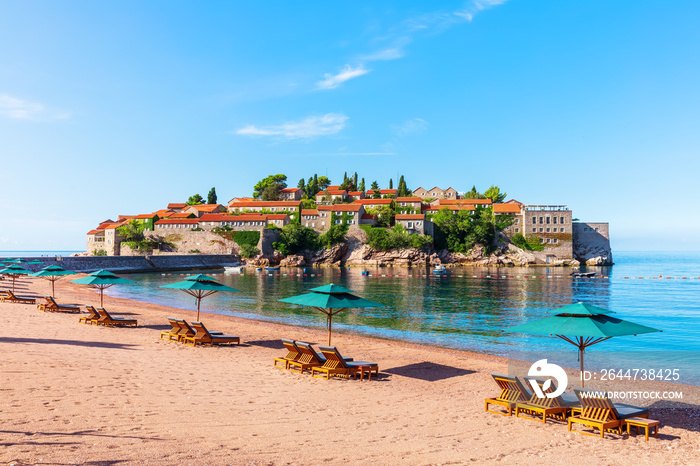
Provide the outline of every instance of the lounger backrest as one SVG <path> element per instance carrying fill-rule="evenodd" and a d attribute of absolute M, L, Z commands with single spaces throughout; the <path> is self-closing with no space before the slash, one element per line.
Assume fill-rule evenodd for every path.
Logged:
<path fill-rule="evenodd" d="M 196 335 L 202 334 L 203 335 L 197 337 L 198 339 L 201 337 L 205 336 L 210 339 L 211 339 L 211 335 L 201 322 L 197 322 L 193 321 L 192 326 L 195 330 L 196 331 Z"/>
<path fill-rule="evenodd" d="M 58 304 L 57 304 L 52 296 L 45 296 L 45 297 L 47 301 L 51 306 L 52 307 L 58 307 Z"/>
<path fill-rule="evenodd" d="M 86 308 L 88 312 L 90 312 L 91 315 L 88 317 L 91 319 L 98 319 L 100 316 L 96 309 L 95 310 L 94 306 L 87 305 Z"/>
<path fill-rule="evenodd" d="M 321 364 L 326 361 L 321 359 L 314 349 L 308 343 L 302 342 L 297 341 L 296 344 L 301 354 L 299 361 L 304 364 L 308 364 L 312 363 L 317 364 Z"/>
<path fill-rule="evenodd" d="M 281 339 L 283 344 L 288 351 L 288 354 L 284 358 L 286 359 L 295 360 L 301 355 L 298 348 L 293 340 L 285 339 Z"/>
<path fill-rule="evenodd" d="M 530 392 L 523 387 L 519 380 L 514 376 L 505 374 L 491 373 L 492 377 L 501 389 L 501 393 L 497 399 L 503 401 L 512 402 L 527 401 L 531 396 Z"/>
<path fill-rule="evenodd" d="M 560 396 L 552 398 L 546 396 L 543 398 L 538 397 L 537 393 L 533 392 L 531 398 L 530 396 L 529 404 L 545 408 L 554 407 L 563 407 L 563 401 Z M 556 386 L 553 380 L 550 382 L 550 386 L 546 389 L 543 389 L 544 384 L 550 379 L 539 378 L 528 376 L 523 377 L 527 385 L 531 387 L 531 381 L 534 381 L 540 388 L 545 395 L 556 391 Z"/>
<path fill-rule="evenodd" d="M 11 290 L 7 290 L 6 293 L 8 298 L 12 299 L 10 300 L 14 300 L 17 298 Z"/>
<path fill-rule="evenodd" d="M 336 347 L 326 346 L 319 346 L 319 349 L 323 354 L 327 361 L 324 363 L 324 367 L 335 368 L 339 367 L 346 368 L 350 367 L 346 363 L 344 359 L 339 353 Z"/>
<path fill-rule="evenodd" d="M 574 392 L 580 401 L 582 409 L 581 418 L 590 419 L 598 421 L 616 420 L 620 419 L 619 414 L 605 392 L 598 390 L 588 390 L 581 388 L 574 388 Z"/>
<path fill-rule="evenodd" d="M 111 321 L 114 320 L 110 314 L 109 314 L 107 310 L 103 308 L 98 308 L 103 314 L 106 318 L 106 319 Z"/>
<path fill-rule="evenodd" d="M 173 335 L 177 335 L 179 334 L 181 330 L 181 326 L 179 324 L 178 319 L 170 317 L 166 317 L 169 322 L 171 326 L 171 328 L 169 332 Z"/>
<path fill-rule="evenodd" d="M 191 337 L 196 335 L 196 332 L 185 319 L 180 319 L 180 324 L 182 327 L 183 331 L 182 335 Z"/>
<path fill-rule="evenodd" d="M 96 308 L 97 311 L 99 316 L 99 320 L 104 322 L 105 321 L 109 321 L 112 319 L 104 308 Z"/>

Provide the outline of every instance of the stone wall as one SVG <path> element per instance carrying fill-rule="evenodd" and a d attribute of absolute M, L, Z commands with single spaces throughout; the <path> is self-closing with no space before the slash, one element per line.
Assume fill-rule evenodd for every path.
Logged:
<path fill-rule="evenodd" d="M 161 250 L 148 251 L 154 255 L 171 255 L 199 253 L 200 254 L 239 254 L 239 248 L 236 243 L 210 231 L 196 231 L 188 230 L 164 232 L 160 230 L 158 231 L 148 231 L 144 232 L 144 236 L 149 239 L 162 239 L 167 242 L 173 244 L 173 247 L 165 247 Z M 142 253 L 134 252 L 124 244 L 121 245 L 121 256 L 134 255 L 142 255 Z"/>
<path fill-rule="evenodd" d="M 573 256 L 582 263 L 589 265 L 613 265 L 613 260 L 609 237 L 609 224 L 602 222 L 575 222 L 573 225 Z"/>

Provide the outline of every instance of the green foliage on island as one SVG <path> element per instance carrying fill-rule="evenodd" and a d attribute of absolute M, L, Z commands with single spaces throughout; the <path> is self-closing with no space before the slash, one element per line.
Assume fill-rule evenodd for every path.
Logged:
<path fill-rule="evenodd" d="M 208 194 L 207 199 L 207 204 L 217 204 L 217 196 L 216 192 L 215 187 L 212 187 Z"/>
<path fill-rule="evenodd" d="M 319 249 L 319 235 L 313 229 L 297 224 L 291 224 L 283 227 L 280 232 L 280 236 L 278 241 L 273 243 L 274 249 L 285 255 L 296 254 L 304 250 L 315 250 Z"/>
<path fill-rule="evenodd" d="M 409 234 L 401 225 L 397 225 L 393 228 L 388 229 L 384 228 L 374 228 L 369 225 L 361 225 L 361 227 L 367 234 L 368 238 L 367 243 L 371 248 L 386 251 L 394 249 L 403 249 L 410 248 L 425 249 L 433 245 L 433 238 L 427 235 L 419 234 Z"/>
<path fill-rule="evenodd" d="M 506 192 L 501 193 L 499 187 L 493 185 L 487 189 L 484 193 L 484 197 L 491 199 L 493 203 L 500 203 L 504 200 L 507 195 Z"/>
<path fill-rule="evenodd" d="M 93 256 L 107 256 L 107 252 L 104 250 L 96 250 L 93 252 Z"/>
<path fill-rule="evenodd" d="M 186 205 L 190 206 L 193 205 L 199 205 L 204 203 L 204 200 L 200 194 L 194 194 L 187 199 Z"/>
<path fill-rule="evenodd" d="M 244 244 L 240 246 L 239 252 L 241 257 L 246 258 L 250 258 L 255 256 L 259 254 L 260 250 L 255 246 L 248 244 Z"/>
<path fill-rule="evenodd" d="M 319 243 L 327 248 L 329 248 L 336 244 L 343 243 L 349 228 L 347 221 L 349 217 L 345 213 L 341 217 L 341 223 L 336 223 L 337 217 L 334 212 L 331 216 L 331 225 L 328 231 L 319 236 Z"/>
<path fill-rule="evenodd" d="M 275 175 L 270 175 L 257 183 L 254 187 L 253 197 L 260 198 L 265 201 L 275 201 L 279 200 L 281 190 L 287 188 L 287 176 L 283 174 L 277 174 Z"/>
<path fill-rule="evenodd" d="M 514 245 L 524 250 L 541 251 L 545 249 L 545 244 L 541 242 L 540 238 L 534 236 L 530 236 L 526 237 L 523 234 L 519 233 L 514 235 L 511 240 Z"/>
<path fill-rule="evenodd" d="M 438 249 L 447 249 L 452 252 L 466 252 L 480 243 L 488 254 L 492 250 L 496 227 L 494 223 L 492 209 L 488 207 L 477 206 L 474 211 L 463 210 L 455 211 L 444 209 L 433 215 L 431 219 L 435 226 L 435 244 Z"/>

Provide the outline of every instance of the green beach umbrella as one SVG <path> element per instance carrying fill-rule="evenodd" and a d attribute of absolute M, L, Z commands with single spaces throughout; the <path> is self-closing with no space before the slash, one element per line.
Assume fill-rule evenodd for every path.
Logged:
<path fill-rule="evenodd" d="M 7 275 L 12 277 L 12 291 L 14 294 L 15 288 L 15 281 L 17 277 L 24 275 L 28 275 L 32 273 L 32 272 L 25 269 L 15 263 L 14 263 L 0 270 L 0 274 Z"/>
<path fill-rule="evenodd" d="M 281 302 L 312 307 L 327 315 L 328 327 L 328 345 L 331 346 L 332 317 L 337 314 L 349 308 L 383 307 L 383 305 L 352 295 L 353 291 L 334 284 L 330 284 L 321 287 L 310 289 L 311 293 L 309 293 L 279 300 Z"/>
<path fill-rule="evenodd" d="M 237 292 L 241 291 L 222 284 L 216 281 L 207 275 L 200 274 L 187 277 L 182 281 L 166 285 L 162 285 L 161 288 L 179 289 L 195 297 L 197 304 L 197 321 L 199 321 L 201 299 L 214 294 L 220 291 L 232 291 Z"/>
<path fill-rule="evenodd" d="M 133 281 L 119 277 L 111 272 L 104 270 L 99 270 L 88 275 L 71 281 L 73 283 L 82 284 L 92 286 L 100 291 L 100 306 L 103 307 L 103 295 L 104 289 L 108 288 L 116 284 L 133 283 Z"/>
<path fill-rule="evenodd" d="M 33 260 L 26 263 L 32 268 L 32 270 L 36 272 L 39 265 L 43 264 L 43 261 L 40 261 L 36 259 Z"/>
<path fill-rule="evenodd" d="M 41 270 L 30 275 L 32 277 L 39 277 L 47 280 L 51 282 L 52 290 L 51 296 L 56 297 L 55 292 L 55 282 L 61 278 L 68 275 L 73 275 L 77 273 L 75 272 L 63 269 L 59 266 L 51 265 L 53 266 L 48 266 Z"/>
<path fill-rule="evenodd" d="M 577 303 L 549 312 L 557 315 L 505 329 L 506 332 L 548 335 L 555 335 L 565 341 L 579 348 L 580 368 L 582 375 L 584 368 L 584 353 L 586 348 L 616 336 L 635 335 L 662 331 L 653 328 L 612 317 L 608 315 L 615 312 L 598 307 L 583 303 Z M 584 382 L 582 377 L 582 387 Z"/>

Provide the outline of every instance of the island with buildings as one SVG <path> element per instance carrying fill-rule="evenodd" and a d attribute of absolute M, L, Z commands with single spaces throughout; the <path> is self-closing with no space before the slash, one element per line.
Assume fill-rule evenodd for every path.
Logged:
<path fill-rule="evenodd" d="M 371 189 L 346 176 L 343 185 L 320 184 L 310 177 L 308 185 L 302 178 L 297 188 L 287 188 L 284 175 L 272 175 L 256 186 L 254 197 L 234 197 L 225 205 L 217 203 L 215 195 L 206 200 L 197 195 L 182 203 L 172 203 L 155 212 L 135 215 L 119 215 L 115 220 L 107 219 L 87 233 L 87 256 L 182 255 L 236 255 L 249 264 L 293 266 L 322 265 L 434 265 L 441 264 L 507 266 L 547 265 L 552 266 L 612 265 L 608 222 L 580 222 L 566 205 L 527 204 L 514 199 L 507 200 L 497 187 L 492 187 L 483 194 L 476 191 L 460 192 L 450 187 L 408 190 L 402 178 L 397 188 L 380 189 L 375 181 Z"/>

